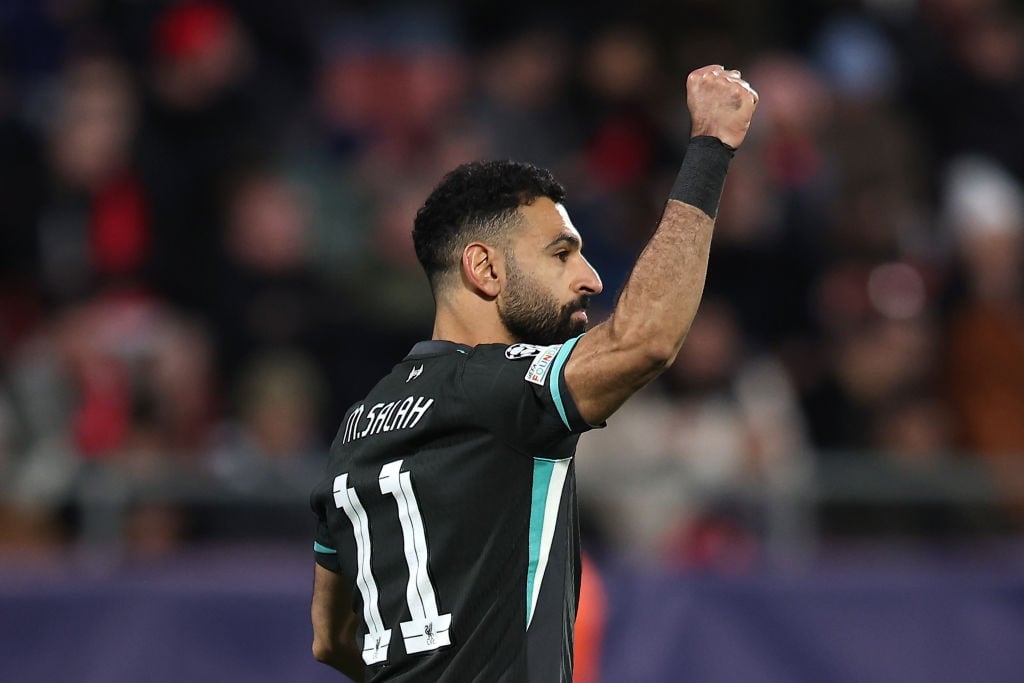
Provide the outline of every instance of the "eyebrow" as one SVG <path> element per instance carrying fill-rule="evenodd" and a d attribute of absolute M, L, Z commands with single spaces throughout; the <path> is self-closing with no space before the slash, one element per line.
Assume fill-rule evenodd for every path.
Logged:
<path fill-rule="evenodd" d="M 567 243 L 567 245 L 575 248 L 580 249 L 582 245 L 580 238 L 568 232 L 562 232 L 544 248 L 545 250 L 549 249 L 561 243 Z"/>

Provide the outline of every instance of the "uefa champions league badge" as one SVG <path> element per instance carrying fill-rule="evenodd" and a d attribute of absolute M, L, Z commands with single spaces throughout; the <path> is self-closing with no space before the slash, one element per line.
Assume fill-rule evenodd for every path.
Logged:
<path fill-rule="evenodd" d="M 509 360 L 516 360 L 524 358 L 536 356 L 542 352 L 545 347 L 529 344 L 521 343 L 517 343 L 508 347 L 505 351 L 505 357 Z"/>

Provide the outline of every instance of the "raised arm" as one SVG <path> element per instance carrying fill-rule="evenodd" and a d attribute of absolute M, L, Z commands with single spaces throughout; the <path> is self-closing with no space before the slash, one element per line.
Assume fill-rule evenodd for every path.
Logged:
<path fill-rule="evenodd" d="M 691 117 L 691 143 L 658 227 L 637 260 L 611 316 L 581 338 L 566 365 L 565 379 L 583 418 L 592 424 L 601 423 L 620 407 L 626 399 L 672 364 L 685 338 L 702 297 L 714 221 L 729 159 L 746 135 L 758 97 L 737 71 L 728 71 L 718 64 L 692 71 L 687 80 L 687 102 Z"/>

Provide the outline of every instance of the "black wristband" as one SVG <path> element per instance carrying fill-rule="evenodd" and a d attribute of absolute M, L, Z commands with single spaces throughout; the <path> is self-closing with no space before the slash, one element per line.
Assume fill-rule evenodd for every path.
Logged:
<path fill-rule="evenodd" d="M 729 164 L 736 150 L 713 136 L 699 136 L 691 139 L 678 175 L 670 194 L 670 198 L 699 208 L 712 218 L 716 218 Z"/>

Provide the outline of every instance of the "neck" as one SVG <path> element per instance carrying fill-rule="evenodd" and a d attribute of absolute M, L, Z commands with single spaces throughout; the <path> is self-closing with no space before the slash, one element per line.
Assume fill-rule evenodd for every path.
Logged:
<path fill-rule="evenodd" d="M 475 346 L 480 344 L 497 343 L 511 344 L 515 342 L 501 321 L 494 302 L 474 297 L 464 302 L 438 302 L 432 337 L 436 340 L 445 340 L 470 346 Z"/>

